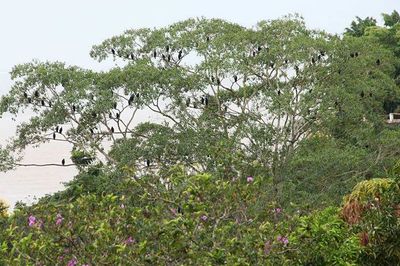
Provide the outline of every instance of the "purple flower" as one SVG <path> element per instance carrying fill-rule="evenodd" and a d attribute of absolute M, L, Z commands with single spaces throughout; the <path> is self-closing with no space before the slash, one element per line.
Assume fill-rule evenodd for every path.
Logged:
<path fill-rule="evenodd" d="M 124 243 L 125 244 L 129 244 L 137 242 L 135 241 L 131 236 L 125 240 Z"/>
<path fill-rule="evenodd" d="M 56 225 L 61 225 L 61 224 L 64 219 L 61 214 L 57 214 L 56 219 Z"/>
<path fill-rule="evenodd" d="M 267 255 L 271 252 L 272 246 L 270 241 L 266 241 L 264 245 L 264 253 Z"/>
<path fill-rule="evenodd" d="M 68 260 L 67 266 L 76 266 L 78 262 L 76 258 L 71 259 L 69 262 Z"/>
<path fill-rule="evenodd" d="M 28 226 L 31 227 L 35 225 L 37 220 L 36 221 L 36 217 L 32 215 L 30 215 L 28 219 Z"/>
<path fill-rule="evenodd" d="M 277 242 L 278 241 L 282 243 L 286 246 L 289 242 L 288 238 L 284 236 L 280 236 L 280 234 L 277 238 Z"/>
<path fill-rule="evenodd" d="M 248 176 L 247 178 L 247 182 L 250 183 L 252 183 L 254 180 L 253 176 Z"/>
<path fill-rule="evenodd" d="M 206 215 L 202 215 L 200 218 L 203 222 L 204 220 L 204 222 L 208 220 L 208 217 Z"/>

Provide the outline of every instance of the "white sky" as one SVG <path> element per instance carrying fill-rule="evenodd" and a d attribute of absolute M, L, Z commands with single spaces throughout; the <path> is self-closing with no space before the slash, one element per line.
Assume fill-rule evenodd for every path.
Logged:
<path fill-rule="evenodd" d="M 304 17 L 309 27 L 323 29 L 332 33 L 342 33 L 356 16 L 364 17 L 372 16 L 380 20 L 382 12 L 388 13 L 400 8 L 400 0 L 337 0 L 333 1 L 313 0 L 281 0 L 277 1 L 261 0 L 248 0 L 244 1 L 232 0 L 157 0 L 136 1 L 120 0 L 109 1 L 101 0 L 66 0 L 62 1 L 52 0 L 0 0 L 0 94 L 5 93 L 11 85 L 8 73 L 15 64 L 28 62 L 34 59 L 53 61 L 57 60 L 85 67 L 98 69 L 102 66 L 92 60 L 88 54 L 92 45 L 97 44 L 109 37 L 116 35 L 129 28 L 150 27 L 162 26 L 191 17 L 221 18 L 247 26 L 253 26 L 258 20 L 279 18 L 284 15 L 297 12 Z"/>

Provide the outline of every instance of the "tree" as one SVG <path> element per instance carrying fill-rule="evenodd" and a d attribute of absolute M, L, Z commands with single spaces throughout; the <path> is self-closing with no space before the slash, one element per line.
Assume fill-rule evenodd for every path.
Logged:
<path fill-rule="evenodd" d="M 26 109 L 36 112 L 32 119 L 18 128 L 18 136 L 11 145 L 12 151 L 34 144 L 60 138 L 73 144 L 75 149 L 90 154 L 100 154 L 109 165 L 127 165 L 144 171 L 166 169 L 172 165 L 182 164 L 195 172 L 210 172 L 224 178 L 235 178 L 262 172 L 271 175 L 278 182 L 284 179 L 283 170 L 301 141 L 321 132 L 347 137 L 360 127 L 360 121 L 372 128 L 381 122 L 380 107 L 375 104 L 392 87 L 386 73 L 391 72 L 390 53 L 373 43 L 354 39 L 344 39 L 321 32 L 307 29 L 302 18 L 289 15 L 283 19 L 259 22 L 255 28 L 247 28 L 218 19 L 189 19 L 164 28 L 129 30 L 94 47 L 89 55 L 100 61 L 111 58 L 121 65 L 106 72 L 96 72 L 76 67 L 68 67 L 61 63 L 46 63 L 34 62 L 14 67 L 12 74 L 15 83 L 9 94 L 2 98 L 2 110 L 15 114 Z M 149 112 L 161 119 L 161 123 L 146 123 L 136 126 L 139 113 Z M 104 146 L 111 142 L 113 149 L 110 154 Z M 340 123 L 340 132 L 334 132 Z M 378 57 L 382 64 L 375 64 Z"/>
<path fill-rule="evenodd" d="M 350 28 L 346 28 L 345 30 L 345 34 L 355 37 L 359 37 L 363 36 L 367 28 L 372 26 L 376 26 L 377 22 L 374 18 L 370 17 L 366 17 L 365 19 L 361 19 L 360 17 L 356 16 L 356 21 L 352 21 Z"/>

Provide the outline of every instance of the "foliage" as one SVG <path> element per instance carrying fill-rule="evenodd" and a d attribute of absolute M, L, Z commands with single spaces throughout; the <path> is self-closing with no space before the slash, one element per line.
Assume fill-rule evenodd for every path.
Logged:
<path fill-rule="evenodd" d="M 345 223 L 339 218 L 337 208 L 332 208 L 306 216 L 281 208 L 273 202 L 266 181 L 258 177 L 234 182 L 227 182 L 206 174 L 187 176 L 180 166 L 171 170 L 167 183 L 160 182 L 156 176 L 146 176 L 140 179 L 124 178 L 113 188 L 114 194 L 96 192 L 88 194 L 80 190 L 75 198 L 70 198 L 68 190 L 57 196 L 43 199 L 36 205 L 17 209 L 0 231 L 1 242 L 0 261 L 4 264 L 64 264 L 76 258 L 80 265 L 85 263 L 91 265 L 118 264 L 125 265 L 160 264 L 179 265 L 186 264 L 207 265 L 211 264 L 248 265 L 260 264 L 273 265 L 279 264 L 302 265 L 318 261 L 343 265 L 355 260 L 360 246 L 356 236 L 347 231 Z"/>

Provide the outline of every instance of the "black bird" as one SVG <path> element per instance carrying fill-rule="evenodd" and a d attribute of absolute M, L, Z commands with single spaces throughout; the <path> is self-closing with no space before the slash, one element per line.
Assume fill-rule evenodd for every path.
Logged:
<path fill-rule="evenodd" d="M 61 126 L 59 129 L 59 134 L 62 134 L 63 128 Z"/>
<path fill-rule="evenodd" d="M 205 97 L 205 105 L 208 106 L 208 97 Z"/>
<path fill-rule="evenodd" d="M 109 118 L 112 119 L 112 113 L 110 111 L 109 116 Z"/>
<path fill-rule="evenodd" d="M 272 61 L 270 64 L 271 69 L 272 68 L 274 68 L 274 63 Z"/>
<path fill-rule="evenodd" d="M 182 56 L 182 50 L 180 50 L 178 54 L 178 60 L 181 60 Z"/>
<path fill-rule="evenodd" d="M 238 80 L 238 79 L 237 75 L 234 75 L 233 78 L 234 78 L 234 82 L 237 82 Z"/>
<path fill-rule="evenodd" d="M 58 132 L 59 130 L 59 126 L 56 126 L 55 131 Z"/>
<path fill-rule="evenodd" d="M 111 133 L 114 133 L 115 129 L 114 131 L 114 127 L 111 127 L 110 131 L 111 129 Z"/>
<path fill-rule="evenodd" d="M 299 68 L 296 64 L 294 67 L 296 72 L 296 76 L 297 75 L 299 71 Z"/>
<path fill-rule="evenodd" d="M 74 113 L 76 110 L 76 106 L 74 105 L 72 105 L 72 109 Z"/>
<path fill-rule="evenodd" d="M 371 98 L 373 96 L 372 92 L 370 92 L 369 95 Z"/>
<path fill-rule="evenodd" d="M 365 95 L 363 90 L 360 94 L 360 97 L 363 98 L 364 98 Z"/>
<path fill-rule="evenodd" d="M 193 102 L 193 108 L 197 108 L 197 106 L 196 102 Z"/>
<path fill-rule="evenodd" d="M 168 55 L 167 60 L 169 63 L 171 59 L 171 55 Z"/>
<path fill-rule="evenodd" d="M 354 56 L 354 53 L 350 53 L 350 57 L 353 58 L 354 58 L 355 54 Z"/>
<path fill-rule="evenodd" d="M 116 113 L 116 119 L 119 119 L 120 118 L 120 114 L 118 113 Z"/>
<path fill-rule="evenodd" d="M 150 160 L 148 158 L 146 161 L 146 166 L 149 167 L 150 167 Z"/>
<path fill-rule="evenodd" d="M 258 46 L 258 51 L 259 53 L 262 49 L 262 47 L 260 46 Z"/>
<path fill-rule="evenodd" d="M 61 159 L 63 160 L 61 162 L 64 167 L 65 164 L 65 159 Z"/>
<path fill-rule="evenodd" d="M 278 91 L 278 95 L 281 95 L 281 91 L 279 89 Z"/>
<path fill-rule="evenodd" d="M 49 107 L 52 107 L 52 104 L 50 100 L 49 103 Z"/>
<path fill-rule="evenodd" d="M 134 57 L 133 51 L 130 55 L 132 60 L 135 60 L 135 55 Z"/>
<path fill-rule="evenodd" d="M 286 60 L 285 58 L 284 63 L 287 64 L 288 62 L 287 58 Z"/>
<path fill-rule="evenodd" d="M 325 52 L 321 50 L 320 52 L 321 56 L 325 56 Z"/>
<path fill-rule="evenodd" d="M 358 52 L 355 52 L 355 57 L 358 57 L 359 53 L 358 55 Z"/>
<path fill-rule="evenodd" d="M 181 206 L 178 206 L 177 211 L 179 213 L 183 215 L 183 211 Z"/>
<path fill-rule="evenodd" d="M 26 92 L 24 92 L 23 96 L 24 94 L 24 98 L 27 98 L 28 96 Z"/>
<path fill-rule="evenodd" d="M 155 49 L 153 52 L 153 57 L 156 58 L 157 57 L 157 53 Z"/>
<path fill-rule="evenodd" d="M 254 50 L 252 53 L 253 57 L 255 57 L 256 56 L 256 52 Z"/>
<path fill-rule="evenodd" d="M 28 101 L 28 103 L 32 103 L 32 100 L 29 96 Z"/>
<path fill-rule="evenodd" d="M 317 59 L 318 57 L 318 61 L 320 61 L 322 57 L 321 55 L 318 55 Z"/>
<path fill-rule="evenodd" d="M 92 112 L 92 117 L 95 118 L 97 117 L 97 114 L 94 112 Z"/>
<path fill-rule="evenodd" d="M 94 134 L 94 130 L 91 128 L 90 130 L 91 134 Z"/>
<path fill-rule="evenodd" d="M 165 60 L 166 58 L 164 54 L 162 54 L 162 59 Z"/>
<path fill-rule="evenodd" d="M 211 82 L 214 83 L 215 81 L 215 80 L 214 76 L 211 76 Z"/>
<path fill-rule="evenodd" d="M 37 99 L 39 96 L 39 92 L 37 91 L 35 91 L 34 95 Z"/>
<path fill-rule="evenodd" d="M 210 41 L 210 37 L 208 35 L 206 38 L 207 43 L 208 42 Z"/>
<path fill-rule="evenodd" d="M 114 56 L 116 53 L 115 49 L 113 48 L 111 48 L 111 51 Z"/>
<path fill-rule="evenodd" d="M 190 103 L 190 98 L 187 98 L 186 101 L 186 106 L 189 107 Z"/>
<path fill-rule="evenodd" d="M 133 101 L 135 96 L 136 95 L 132 94 L 129 99 L 128 102 L 129 106 Z"/>
<path fill-rule="evenodd" d="M 53 136 L 54 141 L 56 138 L 56 133 L 54 131 Z"/>
<path fill-rule="evenodd" d="M 341 74 L 341 70 L 339 68 L 338 72 L 339 76 Z"/>
<path fill-rule="evenodd" d="M 219 78 L 217 78 L 217 85 L 221 85 L 221 82 Z"/>
<path fill-rule="evenodd" d="M 377 59 L 376 61 L 376 65 L 378 65 L 378 67 L 381 63 L 380 59 Z"/>
<path fill-rule="evenodd" d="M 311 60 L 312 64 L 315 64 L 315 58 L 313 56 Z"/>
<path fill-rule="evenodd" d="M 225 105 L 224 110 L 226 113 L 228 110 L 228 106 Z"/>
<path fill-rule="evenodd" d="M 45 101 L 43 100 L 41 100 L 41 105 L 44 106 L 45 106 Z"/>
<path fill-rule="evenodd" d="M 139 98 L 140 94 L 138 93 L 136 93 L 136 98 Z"/>
<path fill-rule="evenodd" d="M 170 48 L 169 49 L 169 45 L 168 44 L 165 48 L 167 53 L 168 53 Z"/>
<path fill-rule="evenodd" d="M 201 104 L 204 105 L 205 104 L 205 100 L 204 97 L 201 97 Z"/>
<path fill-rule="evenodd" d="M 116 108 L 117 110 L 117 102 L 114 102 L 113 106 L 115 110 Z"/>

